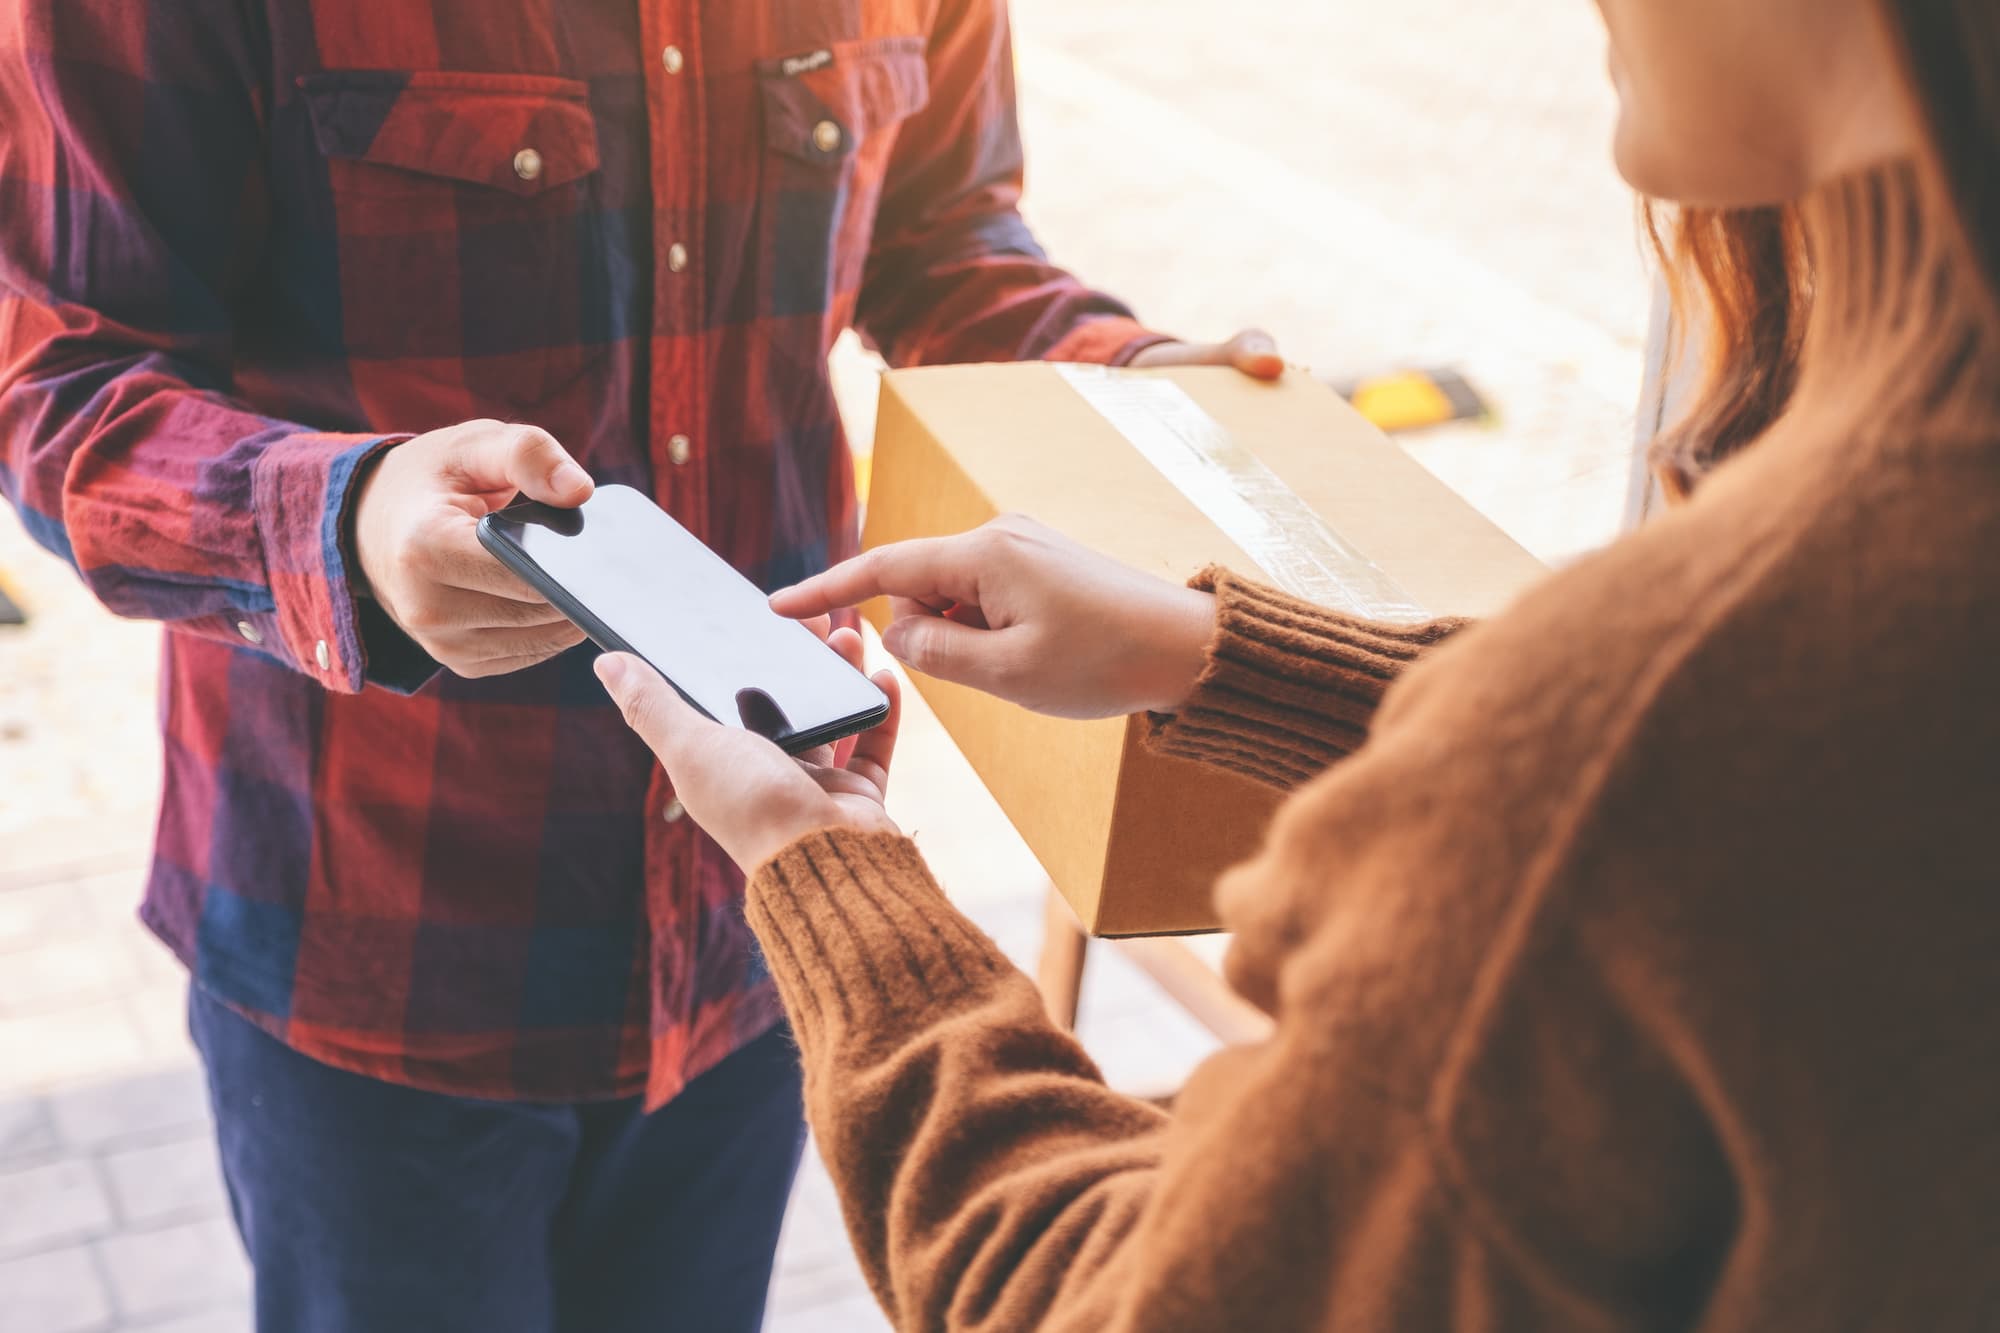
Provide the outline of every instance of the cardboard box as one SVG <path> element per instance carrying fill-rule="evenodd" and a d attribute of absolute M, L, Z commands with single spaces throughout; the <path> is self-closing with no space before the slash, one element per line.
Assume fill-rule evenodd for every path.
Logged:
<path fill-rule="evenodd" d="M 1115 558 L 1177 582 L 1216 562 L 1342 609 L 1383 619 L 1492 614 L 1544 571 L 1534 559 L 1318 382 L 1300 374 L 1266 386 L 1222 367 L 1143 372 L 1025 364 L 929 368 L 889 373 L 883 380 L 865 544 L 960 532 L 1006 512 L 1026 513 Z M 1108 936 L 1190 933 L 1216 928 L 1211 890 L 1217 873 L 1254 852 L 1280 794 L 1219 770 L 1155 755 L 1144 748 L 1144 718 L 1079 723 L 1045 718 L 970 690 L 918 675 L 916 685 L 1091 934 Z M 866 609 L 879 627 L 887 608 Z"/>

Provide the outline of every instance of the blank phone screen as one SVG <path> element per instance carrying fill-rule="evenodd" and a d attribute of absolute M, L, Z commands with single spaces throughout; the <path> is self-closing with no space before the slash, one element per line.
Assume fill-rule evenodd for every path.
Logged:
<path fill-rule="evenodd" d="M 763 592 L 639 491 L 607 484 L 575 511 L 518 503 L 485 520 L 494 535 L 527 557 L 546 579 L 632 651 L 645 659 L 712 719 L 756 732 L 792 749 L 872 725 L 887 706 L 883 693 L 804 626 L 773 613 Z"/>

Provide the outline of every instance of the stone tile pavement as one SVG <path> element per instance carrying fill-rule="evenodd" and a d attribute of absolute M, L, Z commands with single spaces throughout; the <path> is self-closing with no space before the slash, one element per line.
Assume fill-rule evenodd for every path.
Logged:
<path fill-rule="evenodd" d="M 1407 447 L 1540 555 L 1559 561 L 1600 542 L 1615 528 L 1623 487 L 1646 289 L 1627 196 L 1606 161 L 1611 111 L 1594 17 L 1583 0 L 1528 6 L 1421 0 L 1369 6 L 1238 0 L 1223 12 L 1194 0 L 1014 0 L 1031 177 L 1028 211 L 1054 256 L 1135 302 L 1158 326 L 1208 337 L 1254 322 L 1273 329 L 1291 357 L 1332 375 L 1435 362 L 1460 366 L 1496 403 L 1495 419 L 1410 437 Z M 183 979 L 132 918 L 159 774 L 153 723 L 157 629 L 110 618 L 0 510 L 0 561 L 36 614 L 27 630 L 0 630 L 0 1333 L 244 1333 L 248 1281 L 217 1178 L 201 1086 L 184 1030 Z M 1040 871 L 940 731 L 919 710 L 907 728 L 896 807 L 959 900 L 1020 960 L 1031 962 L 1040 930 Z M 770 1327 L 783 1333 L 883 1328 L 851 1259 L 828 1180 L 811 1161 L 800 1179 L 773 1286 Z M 1082 1032 L 1115 1084 L 1144 1093 L 1170 1087 L 1211 1044 L 1115 954 L 1098 954 L 1085 990 Z M 839 359 L 845 398 L 866 430 L 870 369 L 851 351 Z"/>
<path fill-rule="evenodd" d="M 6 843 L 0 885 L 0 1333 L 247 1333 L 249 1274 L 230 1224 L 212 1140 L 205 1088 L 182 1029 L 185 989 L 177 968 L 132 919 L 143 861 L 143 822 L 106 820 L 86 856 L 69 852 L 88 831 L 78 823 L 16 836 Z M 863 1330 L 886 1326 L 854 1265 L 830 1182 L 810 1156 L 788 1217 L 772 1292 L 769 1327 L 778 1333 Z M 1149 982 L 1113 954 L 1094 962 L 1085 999 L 1085 1034 L 1102 1034 L 1099 1049 L 1110 1076 L 1137 1092 L 1172 1087 L 1213 1043 L 1162 1003 Z M 980 923 L 1021 962 L 1031 966 L 1040 930 L 1039 871 L 989 803 L 973 822 L 1000 822 L 938 849 L 935 858 Z M 927 778 L 898 809 L 905 825 L 921 832 L 980 798 L 976 780 L 929 718 L 914 718 L 907 761 Z"/>

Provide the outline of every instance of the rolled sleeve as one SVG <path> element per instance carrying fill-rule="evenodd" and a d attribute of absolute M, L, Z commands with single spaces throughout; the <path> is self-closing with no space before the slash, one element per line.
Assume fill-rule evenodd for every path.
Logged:
<path fill-rule="evenodd" d="M 1025 170 L 1015 99 L 1014 64 L 1006 6 L 999 0 L 944 0 L 928 48 L 930 101 L 900 129 L 888 169 L 879 219 L 856 307 L 856 326 L 895 365 L 1046 359 L 1121 364 L 1146 346 L 1169 339 L 1143 328 L 1125 305 L 1050 262 L 1019 213 Z"/>

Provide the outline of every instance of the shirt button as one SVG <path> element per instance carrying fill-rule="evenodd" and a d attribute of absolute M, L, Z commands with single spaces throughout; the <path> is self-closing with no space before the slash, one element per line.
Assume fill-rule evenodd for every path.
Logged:
<path fill-rule="evenodd" d="M 818 150 L 824 153 L 832 153 L 841 146 L 843 135 L 839 126 L 831 120 L 822 120 L 815 125 L 812 132 L 813 143 Z"/>
<path fill-rule="evenodd" d="M 684 465 L 690 461 L 692 454 L 692 443 L 689 437 L 683 434 L 675 434 L 668 440 L 668 457 L 675 466 Z"/>
<path fill-rule="evenodd" d="M 318 666 L 323 671 L 330 670 L 331 664 L 330 650 L 326 641 L 322 639 L 317 642 L 315 650 L 315 655 Z"/>
<path fill-rule="evenodd" d="M 543 169 L 543 160 L 538 151 L 532 148 L 523 148 L 513 158 L 513 169 L 521 180 L 531 182 L 539 178 Z"/>
<path fill-rule="evenodd" d="M 685 65 L 683 52 L 678 46 L 668 45 L 662 53 L 663 66 L 669 75 L 677 75 L 681 73 Z"/>
<path fill-rule="evenodd" d="M 678 241 L 669 246 L 667 253 L 667 264 L 670 271 L 677 274 L 686 270 L 688 263 L 688 252 L 685 246 Z"/>
<path fill-rule="evenodd" d="M 671 798 L 662 809 L 661 816 L 666 823 L 671 824 L 679 822 L 684 816 L 686 812 L 684 807 L 678 798 Z"/>
<path fill-rule="evenodd" d="M 261 645 L 264 640 L 263 634 L 250 621 L 240 621 L 235 628 L 244 640 L 253 645 Z"/>

